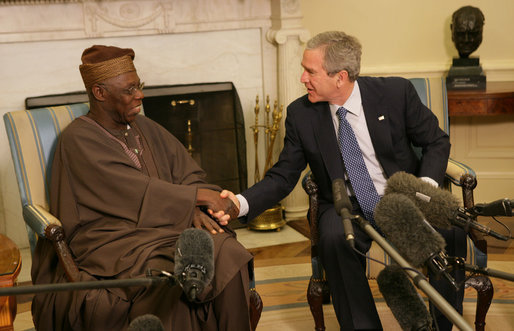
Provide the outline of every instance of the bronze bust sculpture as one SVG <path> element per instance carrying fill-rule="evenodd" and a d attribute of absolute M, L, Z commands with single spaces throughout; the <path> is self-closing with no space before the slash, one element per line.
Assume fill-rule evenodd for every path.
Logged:
<path fill-rule="evenodd" d="M 479 8 L 468 6 L 464 6 L 453 13 L 451 26 L 452 36 L 452 40 L 456 47 L 461 58 L 468 58 L 470 54 L 478 48 L 482 41 L 482 37 L 483 27 L 485 19 L 483 14 Z"/>
<path fill-rule="evenodd" d="M 446 83 L 447 89 L 486 89 L 486 78 L 479 61 L 478 57 L 470 57 L 470 54 L 478 48 L 482 41 L 482 35 L 485 18 L 480 9 L 472 6 L 464 6 L 455 11 L 452 16 L 451 28 L 452 40 L 459 54 L 459 58 L 453 58 L 452 65 L 446 78 Z"/>

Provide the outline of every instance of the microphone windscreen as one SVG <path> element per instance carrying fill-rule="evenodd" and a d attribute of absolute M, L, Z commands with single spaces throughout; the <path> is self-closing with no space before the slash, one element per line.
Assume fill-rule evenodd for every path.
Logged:
<path fill-rule="evenodd" d="M 431 225 L 438 228 L 447 229 L 451 227 L 451 220 L 458 208 L 460 204 L 457 198 L 448 191 L 435 187 L 411 174 L 404 172 L 397 172 L 390 177 L 386 182 L 385 195 L 392 193 L 404 194 L 415 203 Z"/>
<path fill-rule="evenodd" d="M 336 178 L 332 183 L 333 194 L 334 206 L 337 214 L 340 215 L 343 208 L 345 208 L 349 211 L 352 211 L 352 205 L 349 199 L 348 193 L 346 191 L 346 186 L 344 180 L 340 178 Z"/>
<path fill-rule="evenodd" d="M 201 266 L 205 272 L 203 279 L 206 285 L 213 279 L 214 273 L 214 244 L 211 235 L 206 231 L 194 228 L 190 228 L 183 231 L 180 235 L 176 245 L 174 272 L 177 277 L 184 272 L 189 266 Z"/>
<path fill-rule="evenodd" d="M 387 239 L 407 261 L 417 268 L 423 266 L 426 261 L 434 255 L 444 250 L 445 242 L 442 236 L 433 229 L 431 225 L 426 222 L 422 213 L 411 200 L 402 194 L 391 193 L 385 196 L 380 200 L 375 209 L 375 221 L 385 235 Z"/>
<path fill-rule="evenodd" d="M 164 331 L 164 327 L 161 321 L 157 316 L 150 314 L 146 314 L 136 317 L 130 324 L 127 330 L 130 331 Z"/>
<path fill-rule="evenodd" d="M 423 300 L 404 271 L 398 265 L 388 265 L 377 275 L 377 284 L 387 304 L 403 330 L 429 330 L 432 324 L 430 315 Z"/>

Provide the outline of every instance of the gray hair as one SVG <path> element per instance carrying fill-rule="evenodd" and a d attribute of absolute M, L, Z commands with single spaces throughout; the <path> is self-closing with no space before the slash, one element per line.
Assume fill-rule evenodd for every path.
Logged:
<path fill-rule="evenodd" d="M 322 65 L 323 67 L 329 75 L 333 75 L 343 70 L 347 70 L 350 81 L 355 81 L 359 75 L 360 71 L 360 62 L 362 50 L 360 42 L 354 37 L 339 31 L 328 31 L 316 35 L 307 42 L 306 49 L 309 50 L 321 48 L 324 52 L 324 60 Z"/>

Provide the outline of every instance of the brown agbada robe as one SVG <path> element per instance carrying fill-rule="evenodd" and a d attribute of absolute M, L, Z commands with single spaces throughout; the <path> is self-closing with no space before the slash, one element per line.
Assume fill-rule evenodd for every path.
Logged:
<path fill-rule="evenodd" d="M 61 220 L 67 240 L 80 271 L 81 280 L 143 277 L 148 267 L 173 272 L 174 246 L 181 232 L 192 225 L 197 188 L 220 189 L 204 182 L 205 174 L 189 155 L 181 143 L 162 127 L 144 116 L 137 116 L 131 129 L 118 132 L 108 132 L 91 119 L 84 117 L 76 119 L 64 130 L 57 145 L 52 170 L 50 197 L 52 214 Z M 215 247 L 215 275 L 211 285 L 200 296 L 200 302 L 191 303 L 182 295 L 180 287 L 163 286 L 120 288 L 41 294 L 35 296 L 32 305 L 33 319 L 37 330 L 123 330 L 135 317 L 149 313 L 158 316 L 167 330 L 249 330 L 249 274 L 248 265 L 252 257 L 235 239 L 232 233 L 213 235 Z M 34 284 L 65 282 L 66 278 L 50 242 L 40 238 L 33 258 L 32 277 Z"/>

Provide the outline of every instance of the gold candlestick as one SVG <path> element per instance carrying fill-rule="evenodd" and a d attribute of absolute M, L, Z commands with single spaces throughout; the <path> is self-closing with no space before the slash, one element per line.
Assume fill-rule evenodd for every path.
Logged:
<path fill-rule="evenodd" d="M 259 132 L 261 128 L 264 130 L 264 142 L 265 162 L 263 171 L 263 175 L 273 165 L 273 146 L 280 128 L 280 122 L 282 118 L 283 104 L 279 109 L 277 100 L 274 103 L 273 112 L 271 113 L 269 94 L 266 98 L 264 117 L 264 125 L 259 125 L 259 96 L 256 97 L 256 104 L 254 109 L 255 115 L 255 124 L 251 127 L 254 134 L 255 158 L 255 173 L 254 178 L 255 182 L 259 181 L 261 176 L 260 175 L 258 157 L 258 147 Z M 282 215 L 283 210 L 282 205 L 278 204 L 267 210 L 247 224 L 249 228 L 255 230 L 275 230 L 279 231 L 286 223 Z M 270 114 L 272 117 L 272 123 L 270 123 Z"/>
<path fill-rule="evenodd" d="M 269 147 L 267 152 L 267 156 L 265 166 L 265 172 L 271 168 L 272 164 L 273 148 L 277 133 L 279 131 L 279 127 L 282 116 L 283 106 L 283 104 L 280 108 L 280 110 L 276 109 L 278 108 L 278 103 L 279 102 L 275 101 L 273 113 L 273 124 L 270 130 L 270 140 Z"/>
<path fill-rule="evenodd" d="M 254 109 L 255 115 L 255 124 L 253 128 L 254 136 L 255 158 L 255 162 L 254 181 L 255 183 L 259 181 L 260 181 L 259 165 L 258 156 L 258 149 L 259 127 L 259 122 L 258 117 L 260 109 L 259 104 L 259 97 L 257 94 L 256 99 L 256 104 Z"/>
<path fill-rule="evenodd" d="M 190 156 L 193 156 L 194 149 L 192 145 L 193 140 L 193 136 L 191 126 L 191 120 L 187 120 L 187 137 L 186 137 L 188 148 L 187 146 L 187 150 Z"/>
<path fill-rule="evenodd" d="M 269 114 L 270 116 L 270 110 L 269 95 L 267 95 L 266 98 L 265 112 L 266 112 L 265 132 L 265 152 L 267 153 L 269 146 L 270 126 L 270 119 Z"/>

